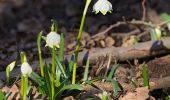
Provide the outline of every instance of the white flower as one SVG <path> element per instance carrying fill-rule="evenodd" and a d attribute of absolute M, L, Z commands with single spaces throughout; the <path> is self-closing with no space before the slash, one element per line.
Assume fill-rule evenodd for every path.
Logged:
<path fill-rule="evenodd" d="M 46 46 L 48 46 L 52 48 L 54 47 L 58 47 L 59 48 L 60 39 L 60 35 L 58 33 L 54 32 L 50 32 L 47 36 L 46 41 Z"/>
<path fill-rule="evenodd" d="M 93 10 L 96 14 L 100 11 L 104 16 L 107 12 L 111 12 L 112 10 L 112 4 L 107 0 L 98 0 L 94 6 L 93 5 Z"/>
<path fill-rule="evenodd" d="M 16 61 L 14 61 L 8 65 L 10 69 L 10 71 L 12 71 L 15 65 Z"/>
<path fill-rule="evenodd" d="M 22 62 L 21 68 L 21 72 L 23 75 L 24 76 L 30 76 L 31 72 L 32 74 L 32 69 L 30 65 L 26 62 L 24 62 L 23 64 Z"/>

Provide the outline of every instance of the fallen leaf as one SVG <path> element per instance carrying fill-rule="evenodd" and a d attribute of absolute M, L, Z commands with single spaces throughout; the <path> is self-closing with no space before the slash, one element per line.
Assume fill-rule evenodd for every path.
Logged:
<path fill-rule="evenodd" d="M 149 98 L 149 93 L 148 95 L 149 91 L 148 87 L 139 87 L 141 88 L 137 88 L 135 92 L 129 92 L 123 97 L 118 100 L 147 100 L 145 99 Z"/>

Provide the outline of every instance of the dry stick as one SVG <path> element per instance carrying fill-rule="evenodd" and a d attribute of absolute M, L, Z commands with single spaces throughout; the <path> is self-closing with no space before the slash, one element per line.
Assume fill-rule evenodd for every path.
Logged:
<path fill-rule="evenodd" d="M 163 23 L 155 24 L 151 24 L 147 22 L 139 20 L 131 20 L 133 21 L 119 22 L 118 22 L 115 24 L 110 25 L 108 28 L 103 31 L 98 33 L 91 37 L 94 38 L 98 36 L 103 35 L 107 33 L 112 29 L 116 27 L 119 27 L 121 25 L 125 25 L 129 24 L 140 25 L 150 26 L 151 27 L 162 26 L 170 22 L 170 20 L 162 22 Z"/>
<path fill-rule="evenodd" d="M 142 0 L 142 5 L 143 13 L 142 20 L 145 21 L 146 15 L 146 7 L 145 6 L 146 0 Z"/>
<path fill-rule="evenodd" d="M 79 53 L 78 62 L 79 66 L 80 65 L 84 64 L 87 59 L 88 55 L 89 56 L 90 62 L 91 64 L 95 64 L 97 60 L 100 56 L 106 56 L 107 54 L 111 54 L 112 61 L 114 59 L 115 59 L 119 61 L 124 61 L 134 59 L 143 58 L 147 57 L 154 56 L 162 54 L 170 53 L 170 37 L 164 37 L 159 40 L 155 41 L 151 41 L 140 43 L 137 44 L 132 46 L 126 47 L 116 47 L 118 48 L 112 47 L 99 49 L 95 48 L 91 50 L 86 50 Z M 68 55 L 64 57 L 67 59 L 71 59 L 71 55 Z"/>
<path fill-rule="evenodd" d="M 139 34 L 140 36 L 139 32 L 140 34 L 140 30 L 139 29 L 135 29 L 131 31 L 126 33 L 115 33 L 110 35 L 114 37 L 115 36 L 119 37 L 123 37 L 133 35 Z"/>
<path fill-rule="evenodd" d="M 139 25 L 143 24 L 141 25 L 152 26 L 153 27 L 151 24 L 143 21 L 139 21 L 133 20 L 131 21 L 122 22 L 118 22 L 115 24 L 111 25 L 105 30 L 96 34 L 97 35 L 92 36 L 92 38 L 94 38 L 100 35 L 103 35 L 110 31 L 112 29 L 116 27 L 119 27 L 121 25 L 132 24 Z M 165 23 L 164 22 L 164 24 L 165 24 Z"/>

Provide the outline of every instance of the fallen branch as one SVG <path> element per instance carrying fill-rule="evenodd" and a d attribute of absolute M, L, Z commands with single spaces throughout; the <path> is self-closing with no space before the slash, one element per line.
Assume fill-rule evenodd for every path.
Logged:
<path fill-rule="evenodd" d="M 104 56 L 104 57 L 109 54 L 111 54 L 112 58 L 112 60 L 123 61 L 129 60 L 142 58 L 154 56 L 163 54 L 170 53 L 170 37 L 166 37 L 156 41 L 151 41 L 139 43 L 135 45 L 127 47 L 116 47 L 118 48 L 112 47 L 100 49 L 95 49 L 97 48 L 90 50 L 86 50 L 82 52 L 79 53 L 78 60 L 78 64 L 81 65 L 85 63 L 88 57 L 89 57 L 90 61 L 91 64 L 95 64 L 100 56 Z M 68 55 L 64 57 L 69 60 L 68 61 L 71 59 L 71 55 Z M 49 61 L 51 60 L 49 59 L 48 59 Z"/>

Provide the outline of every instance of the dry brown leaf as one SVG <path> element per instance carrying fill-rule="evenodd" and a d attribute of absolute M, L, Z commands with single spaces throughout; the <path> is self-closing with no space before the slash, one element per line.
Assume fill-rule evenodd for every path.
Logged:
<path fill-rule="evenodd" d="M 107 46 L 108 47 L 112 47 L 115 43 L 115 41 L 112 37 L 108 36 L 105 38 L 106 47 Z"/>
<path fill-rule="evenodd" d="M 133 45 L 136 43 L 136 36 L 132 35 L 133 36 L 128 37 L 130 36 L 124 38 L 122 42 L 123 42 L 122 46 L 125 47 Z"/>
<path fill-rule="evenodd" d="M 13 86 L 11 88 L 6 86 L 5 85 L 2 89 L 2 91 L 6 93 L 10 93 L 11 91 L 11 93 L 7 100 L 11 100 L 15 98 L 15 100 L 19 100 L 19 90 L 16 84 L 13 84 Z"/>
<path fill-rule="evenodd" d="M 149 91 L 148 87 L 139 87 L 141 88 L 137 88 L 135 92 L 129 92 L 123 97 L 118 100 L 147 100 L 145 99 L 149 98 L 149 93 L 148 95 Z"/>

